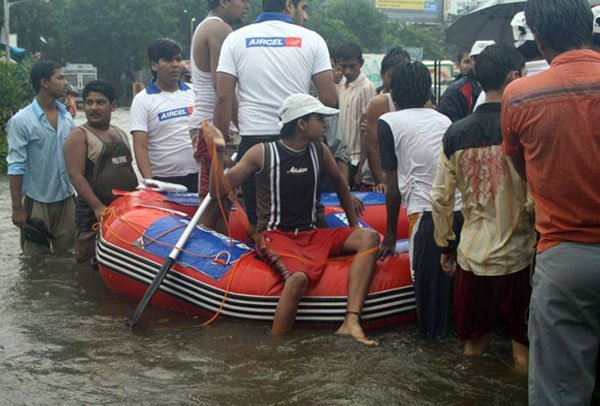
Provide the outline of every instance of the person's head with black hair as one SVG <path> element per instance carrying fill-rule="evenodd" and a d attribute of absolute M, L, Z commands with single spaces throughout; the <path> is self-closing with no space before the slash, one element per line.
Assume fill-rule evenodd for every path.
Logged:
<path fill-rule="evenodd" d="M 35 93 L 38 94 L 42 92 L 55 99 L 65 96 L 65 94 L 68 83 L 62 71 L 62 67 L 57 63 L 49 61 L 44 61 L 34 64 L 30 72 L 30 82 Z"/>
<path fill-rule="evenodd" d="M 222 18 L 227 23 L 231 25 L 241 23 L 248 12 L 249 8 L 249 0 L 208 0 L 208 6 L 211 12 L 208 16 L 216 16 Z"/>
<path fill-rule="evenodd" d="M 104 80 L 95 80 L 88 83 L 83 89 L 82 96 L 84 103 L 84 109 L 88 124 L 95 128 L 104 129 L 109 128 L 110 124 L 112 111 L 116 110 L 115 91 L 112 85 L 108 82 Z"/>
<path fill-rule="evenodd" d="M 84 88 L 82 92 L 82 97 L 84 102 L 88 96 L 91 92 L 95 92 L 101 94 L 106 97 L 109 103 L 112 103 L 116 100 L 115 91 L 112 85 L 108 81 L 102 80 L 96 80 L 88 82 Z"/>
<path fill-rule="evenodd" d="M 538 44 L 540 51 L 549 63 L 558 55 L 567 51 L 585 48 L 592 43 L 592 34 L 593 16 L 587 0 L 528 0 L 525 9 L 525 13 L 527 24 L 532 31 Z"/>
<path fill-rule="evenodd" d="M 469 48 L 464 47 L 460 49 L 456 56 L 455 65 L 460 72 L 461 76 L 466 76 L 471 69 L 470 52 Z"/>
<path fill-rule="evenodd" d="M 389 92 L 391 84 L 391 80 L 393 75 L 394 69 L 399 65 L 407 63 L 411 61 L 411 58 L 407 51 L 399 47 L 395 47 L 390 50 L 384 57 L 381 64 L 381 70 L 380 72 L 382 80 L 382 91 Z"/>
<path fill-rule="evenodd" d="M 422 63 L 417 61 L 404 64 L 396 67 L 392 78 L 391 87 L 392 98 L 396 105 L 398 110 L 414 108 L 422 108 L 431 99 L 432 91 L 432 82 L 431 75 L 428 68 Z"/>
<path fill-rule="evenodd" d="M 179 43 L 169 38 L 161 38 L 152 43 L 148 48 L 147 53 L 151 66 L 152 74 L 160 88 L 164 87 L 168 88 L 162 90 L 167 90 L 176 89 L 181 73 L 182 49 Z"/>
<path fill-rule="evenodd" d="M 361 72 L 361 69 L 364 63 L 361 49 L 359 45 L 354 43 L 349 43 L 341 46 L 337 51 L 338 63 L 342 73 L 346 79 L 346 83 L 350 83 L 357 79 Z"/>
<path fill-rule="evenodd" d="M 266 12 L 284 13 L 285 12 L 291 14 L 290 8 L 296 8 L 301 0 L 263 0 L 262 3 L 263 11 Z"/>
<path fill-rule="evenodd" d="M 508 84 L 514 80 L 522 76 L 525 65 L 525 59 L 518 50 L 513 47 L 503 44 L 495 44 L 486 47 L 478 57 L 477 66 L 476 77 L 482 88 L 488 95 L 492 92 L 497 92 L 501 93 Z"/>

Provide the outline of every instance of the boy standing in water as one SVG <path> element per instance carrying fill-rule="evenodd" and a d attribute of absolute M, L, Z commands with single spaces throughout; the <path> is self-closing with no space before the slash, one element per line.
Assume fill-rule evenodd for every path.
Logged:
<path fill-rule="evenodd" d="M 500 121 L 501 102 L 504 89 L 512 81 L 522 76 L 526 61 L 515 48 L 500 44 L 487 47 L 478 57 L 476 77 L 486 94 L 486 101 L 472 114 L 454 123 L 445 134 L 437 172 L 431 194 L 436 243 L 442 251 L 441 267 L 449 275 L 455 277 L 454 300 L 454 316 L 457 335 L 465 343 L 464 355 L 479 355 L 488 349 L 496 318 L 503 317 L 513 340 L 513 355 L 515 366 L 519 372 L 527 372 L 528 345 L 526 320 L 531 288 L 529 281 L 531 260 L 536 239 L 533 223 L 533 205 L 526 182 L 520 178 L 512 163 L 502 152 L 502 137 Z M 450 248 L 455 237 L 452 227 L 456 188 L 462 193 L 464 223 L 457 251 Z"/>

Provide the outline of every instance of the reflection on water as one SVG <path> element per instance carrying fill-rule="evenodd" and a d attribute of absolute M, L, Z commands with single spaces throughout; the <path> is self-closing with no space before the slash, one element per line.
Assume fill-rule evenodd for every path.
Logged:
<path fill-rule="evenodd" d="M 220 319 L 208 328 L 190 328 L 201 321 L 175 313 L 150 309 L 142 322 L 145 328 L 132 334 L 123 324 L 136 305 L 114 297 L 105 287 L 98 273 L 67 258 L 48 257 L 28 259 L 20 255 L 17 230 L 11 225 L 8 180 L 0 178 L 0 404 L 131 404 L 141 402 L 152 404 L 289 404 L 378 405 L 383 403 L 405 405 L 526 405 L 526 379 L 512 373 L 510 341 L 506 338 L 496 340 L 490 353 L 474 360 L 460 356 L 461 348 L 457 341 L 431 342 L 422 339 L 413 325 L 373 333 L 381 345 L 373 350 L 334 335 L 332 330 L 299 329 L 289 337 L 276 341 L 266 334 L 267 325 L 242 323 Z M 126 112 L 120 111 L 120 126 L 126 130 Z"/>

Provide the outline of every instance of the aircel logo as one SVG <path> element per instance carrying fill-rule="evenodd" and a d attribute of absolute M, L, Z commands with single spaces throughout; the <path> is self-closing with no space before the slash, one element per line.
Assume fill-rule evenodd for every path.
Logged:
<path fill-rule="evenodd" d="M 191 106 L 189 107 L 180 108 L 158 113 L 158 118 L 160 122 L 167 120 L 185 116 L 190 116 L 192 113 L 193 108 Z"/>
<path fill-rule="evenodd" d="M 256 37 L 252 38 L 246 38 L 246 48 L 255 47 L 293 47 L 302 48 L 302 38 L 298 37 Z"/>

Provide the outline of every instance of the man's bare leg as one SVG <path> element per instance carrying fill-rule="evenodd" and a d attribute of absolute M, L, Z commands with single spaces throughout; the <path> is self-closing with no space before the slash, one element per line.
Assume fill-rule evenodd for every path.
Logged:
<path fill-rule="evenodd" d="M 298 304 L 301 298 L 304 294 L 308 285 L 308 279 L 306 274 L 300 272 L 292 275 L 286 280 L 283 290 L 278 303 L 273 321 L 272 330 L 272 335 L 277 335 L 285 333 L 292 330 L 295 322 Z"/>
<path fill-rule="evenodd" d="M 523 374 L 527 374 L 528 370 L 529 348 L 528 346 L 517 342 L 512 339 L 512 346 L 514 366 L 517 373 Z"/>
<path fill-rule="evenodd" d="M 355 258 L 350 267 L 348 279 L 348 296 L 347 311 L 344 322 L 338 330 L 337 334 L 351 337 L 364 344 L 370 346 L 379 345 L 376 341 L 367 338 L 360 324 L 360 316 L 368 290 L 371 284 L 375 269 L 376 250 L 366 255 L 361 254 L 377 247 L 379 243 L 379 238 L 377 234 L 368 230 L 362 229 L 357 229 L 346 242 L 344 246 L 344 252 L 356 252 L 360 256 Z"/>
<path fill-rule="evenodd" d="M 491 342 L 492 334 L 488 333 L 476 339 L 468 340 L 465 341 L 465 345 L 463 355 L 468 356 L 476 356 L 481 354 L 486 351 L 489 347 Z"/>

